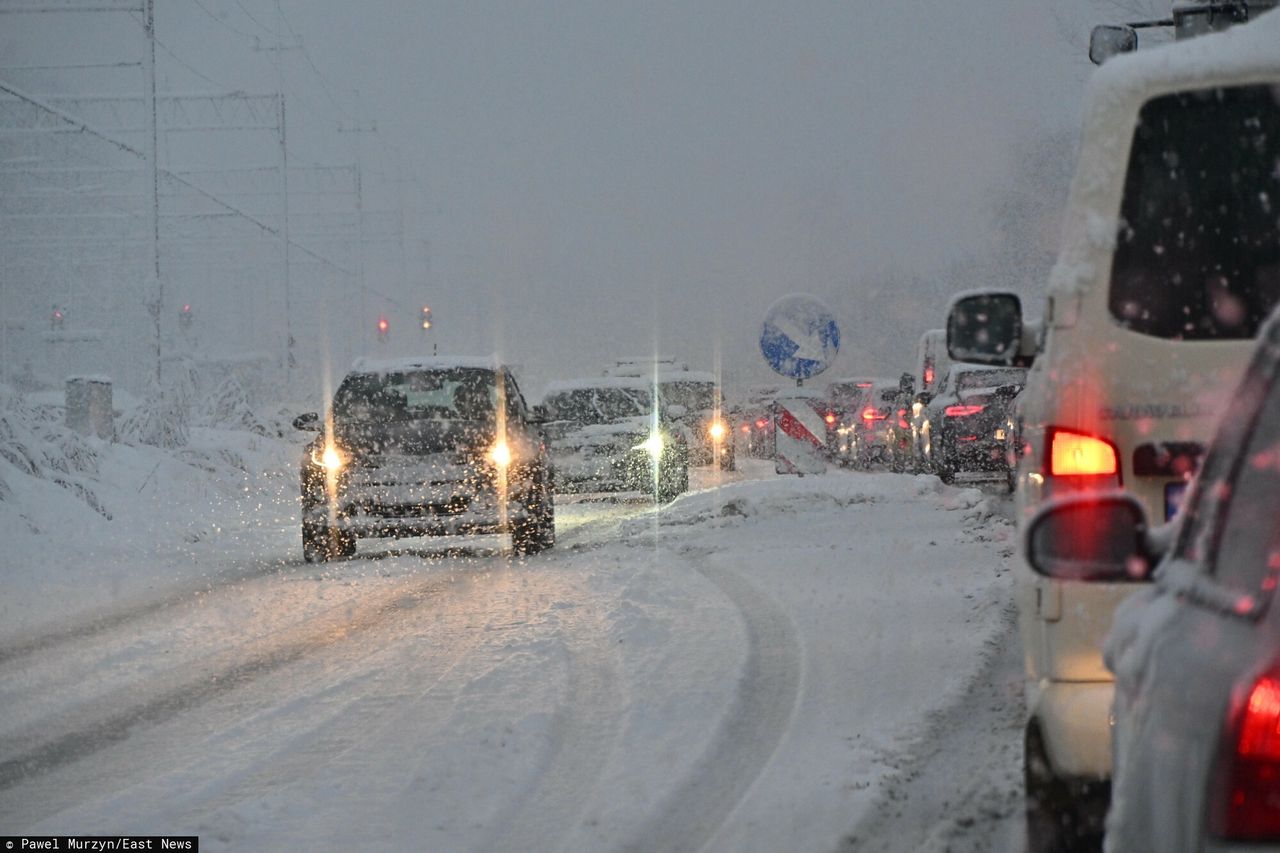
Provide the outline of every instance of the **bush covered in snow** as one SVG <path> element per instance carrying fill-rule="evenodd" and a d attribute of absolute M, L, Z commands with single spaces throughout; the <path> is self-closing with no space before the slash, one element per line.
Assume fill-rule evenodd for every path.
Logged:
<path fill-rule="evenodd" d="M 0 386 L 0 457 L 19 473 L 50 481 L 71 492 L 104 517 L 111 517 L 90 487 L 98 475 L 99 460 L 97 451 L 89 440 L 57 423 L 51 421 L 33 407 L 26 405 L 18 394 L 6 386 Z M 6 469 L 0 465 L 0 502 L 11 496 L 11 489 L 5 478 Z"/>
<path fill-rule="evenodd" d="M 190 399 L 178 389 L 153 387 L 143 402 L 132 412 L 126 416 L 118 431 L 122 441 L 133 444 L 142 444 L 169 449 L 176 449 L 186 446 L 189 440 Z"/>

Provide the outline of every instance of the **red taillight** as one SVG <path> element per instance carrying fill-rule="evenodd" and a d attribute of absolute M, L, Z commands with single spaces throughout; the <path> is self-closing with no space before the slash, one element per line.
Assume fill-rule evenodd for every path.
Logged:
<path fill-rule="evenodd" d="M 750 431 L 750 425 L 744 423 L 741 427 L 741 431 L 744 433 L 749 433 Z"/>
<path fill-rule="evenodd" d="M 986 408 L 982 405 L 955 405 L 944 408 L 944 414 L 948 417 L 962 417 L 974 415 L 982 412 Z"/>
<path fill-rule="evenodd" d="M 1118 473 L 1118 459 L 1115 447 L 1110 443 L 1102 439 L 1065 430 L 1057 430 L 1052 433 L 1049 470 L 1053 476 L 1075 476 L 1114 475 Z"/>
<path fill-rule="evenodd" d="M 768 425 L 768 421 L 764 419 L 760 419 L 756 421 L 756 427 L 759 429 L 764 429 Z"/>
<path fill-rule="evenodd" d="M 864 421 L 882 420 L 886 418 L 886 414 L 881 412 L 874 407 L 868 406 L 862 411 L 861 416 Z"/>
<path fill-rule="evenodd" d="M 1272 841 L 1280 839 L 1280 674 L 1274 670 L 1255 681 L 1231 737 L 1225 739 L 1214 781 L 1208 818 L 1211 832 L 1221 838 L 1245 841 Z"/>

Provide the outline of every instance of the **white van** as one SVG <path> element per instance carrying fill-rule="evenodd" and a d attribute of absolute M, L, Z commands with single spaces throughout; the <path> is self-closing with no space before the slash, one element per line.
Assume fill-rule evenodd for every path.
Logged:
<path fill-rule="evenodd" d="M 1252 339 L 1280 296 L 1280 13 L 1268 13 L 1243 27 L 1116 58 L 1097 71 L 1087 97 L 1078 167 L 1070 191 L 1060 255 L 1051 275 L 1042 340 L 1019 405 L 1023 442 L 1015 489 L 1020 524 L 1047 499 L 1074 491 L 1121 486 L 1141 499 L 1153 521 L 1172 517 L 1252 348 Z M 1114 685 L 1100 653 L 1116 607 L 1134 585 L 1076 583 L 1040 577 L 1027 568 L 1018 574 L 1018 601 L 1026 664 L 1026 773 L 1031 850 L 1053 849 L 1064 833 L 1094 834 L 1101 829 L 1111 764 L 1109 718 Z M 957 298 L 948 317 L 948 343 L 952 358 L 1005 365 L 1036 347 L 1022 330 L 1021 307 L 1014 294 L 988 293 Z"/>

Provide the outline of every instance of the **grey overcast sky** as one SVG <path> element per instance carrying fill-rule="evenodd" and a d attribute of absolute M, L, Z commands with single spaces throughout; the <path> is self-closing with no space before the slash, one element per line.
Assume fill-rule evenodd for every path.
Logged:
<path fill-rule="evenodd" d="M 769 380 L 756 343 L 768 304 L 787 292 L 811 292 L 837 307 L 848 344 L 831 375 L 910 370 L 919 333 L 939 324 L 947 288 L 987 283 L 945 280 L 959 266 L 1009 248 L 993 213 L 1010 194 L 1057 197 L 1064 172 L 1026 163 L 1041 139 L 1072 132 L 1089 67 L 1080 49 L 1092 12 L 1064 13 L 1046 0 L 850 2 L 483 2 L 282 0 L 283 22 L 271 0 L 158 0 L 161 86 L 176 91 L 275 90 L 268 31 L 293 30 L 307 49 L 280 53 L 290 111 L 290 152 L 296 164 L 352 159 L 358 137 L 336 128 L 376 124 L 378 133 L 359 135 L 370 208 L 409 207 L 404 268 L 379 249 L 368 258 L 369 283 L 395 302 L 342 303 L 327 285 L 296 283 L 295 302 L 333 302 L 335 311 L 388 312 L 394 322 L 391 350 L 422 348 L 410 311 L 429 302 L 438 318 L 433 340 L 444 353 L 498 350 L 523 366 L 535 391 L 547 379 L 594 373 L 610 357 L 660 351 L 708 368 L 718 359 L 733 380 Z M 0 46 L 31 56 L 101 54 L 107 31 L 91 21 L 35 23 L 5 16 Z M 1055 236 L 1051 223 L 1026 230 L 1048 252 Z M 372 346 L 373 315 L 359 319 L 364 339 L 350 350 Z M 45 86 L 94 87 L 65 75 Z"/>

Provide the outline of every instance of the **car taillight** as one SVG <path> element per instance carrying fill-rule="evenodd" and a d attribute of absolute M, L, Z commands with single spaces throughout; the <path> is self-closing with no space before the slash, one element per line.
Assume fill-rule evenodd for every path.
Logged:
<path fill-rule="evenodd" d="M 764 419 L 759 419 L 755 422 L 757 429 L 764 429 L 768 425 L 768 421 Z"/>
<path fill-rule="evenodd" d="M 827 412 L 824 416 L 824 420 L 827 425 L 834 425 L 836 421 L 836 415 L 832 412 Z"/>
<path fill-rule="evenodd" d="M 881 412 L 874 407 L 868 406 L 862 411 L 861 416 L 864 421 L 883 420 L 886 416 L 886 414 Z"/>
<path fill-rule="evenodd" d="M 948 417 L 964 417 L 974 415 L 982 412 L 986 408 L 982 405 L 954 405 L 944 408 L 944 414 Z"/>
<path fill-rule="evenodd" d="M 1118 473 L 1118 457 L 1114 445 L 1103 439 L 1066 430 L 1052 431 L 1049 472 L 1055 476 L 1081 476 L 1114 475 Z"/>
<path fill-rule="evenodd" d="M 1220 838 L 1245 841 L 1274 841 L 1280 838 L 1280 672 L 1273 669 L 1254 683 L 1234 728 L 1224 740 L 1213 781 L 1208 818 L 1210 832 Z"/>

